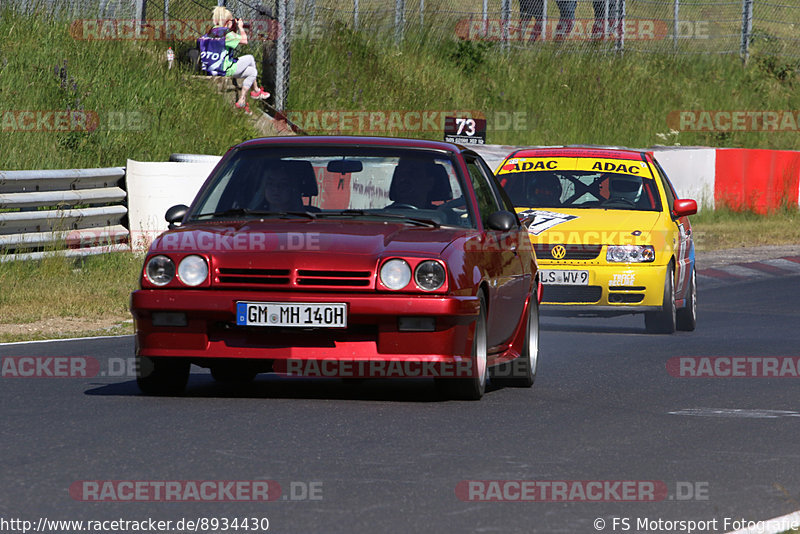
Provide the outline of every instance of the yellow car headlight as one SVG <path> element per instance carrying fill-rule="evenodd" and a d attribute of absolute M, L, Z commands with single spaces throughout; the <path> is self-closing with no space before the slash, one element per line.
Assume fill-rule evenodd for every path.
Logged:
<path fill-rule="evenodd" d="M 606 261 L 610 263 L 638 263 L 653 262 L 655 258 L 655 254 L 654 247 L 650 245 L 622 245 L 620 246 L 608 246 L 607 250 Z"/>

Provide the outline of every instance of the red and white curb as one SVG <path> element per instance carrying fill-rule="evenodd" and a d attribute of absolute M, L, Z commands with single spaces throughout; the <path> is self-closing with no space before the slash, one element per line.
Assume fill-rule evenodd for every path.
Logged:
<path fill-rule="evenodd" d="M 697 270 L 697 283 L 699 288 L 717 287 L 734 283 L 796 275 L 800 274 L 800 255 L 781 258 L 764 260 L 755 262 L 739 263 Z"/>

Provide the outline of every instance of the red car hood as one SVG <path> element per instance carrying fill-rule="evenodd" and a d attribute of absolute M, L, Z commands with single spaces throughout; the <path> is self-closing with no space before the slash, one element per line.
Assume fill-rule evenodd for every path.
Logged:
<path fill-rule="evenodd" d="M 194 224 L 164 233 L 155 240 L 150 249 L 150 253 L 189 252 L 204 252 L 218 258 L 247 256 L 260 257 L 259 264 L 264 262 L 264 253 L 268 253 L 270 259 L 279 256 L 308 257 L 315 256 L 317 261 L 339 263 L 340 256 L 363 256 L 371 258 L 397 254 L 416 254 L 437 256 L 455 239 L 466 234 L 466 229 L 421 227 L 400 223 L 389 223 L 370 221 L 348 221 L 283 219 L 279 220 L 261 220 L 229 221 L 217 224 Z"/>

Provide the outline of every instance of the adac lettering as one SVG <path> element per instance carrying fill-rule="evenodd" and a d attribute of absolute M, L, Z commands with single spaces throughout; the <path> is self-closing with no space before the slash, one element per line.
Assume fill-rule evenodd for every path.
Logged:
<path fill-rule="evenodd" d="M 513 172 L 518 172 L 542 170 L 553 170 L 558 169 L 557 162 L 553 160 L 545 161 L 539 161 L 534 162 L 527 161 L 520 163 L 507 164 L 503 168 L 504 171 Z"/>
<path fill-rule="evenodd" d="M 639 167 L 634 164 L 627 165 L 623 163 L 616 164 L 612 162 L 597 162 L 592 166 L 592 170 L 596 170 L 606 172 L 637 174 L 639 173 Z"/>

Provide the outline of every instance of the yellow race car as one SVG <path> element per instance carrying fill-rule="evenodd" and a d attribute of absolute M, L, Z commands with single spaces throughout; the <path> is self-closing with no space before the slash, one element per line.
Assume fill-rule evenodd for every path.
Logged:
<path fill-rule="evenodd" d="M 698 212 L 695 200 L 679 199 L 666 174 L 651 153 L 624 149 L 563 147 L 521 149 L 510 154 L 497 169 L 496 175 L 525 223 L 540 267 L 539 274 L 543 289 L 543 310 L 570 315 L 614 315 L 644 312 L 646 331 L 653 333 L 671 333 L 677 330 L 692 331 L 696 325 L 696 295 L 695 250 L 688 216 Z"/>

